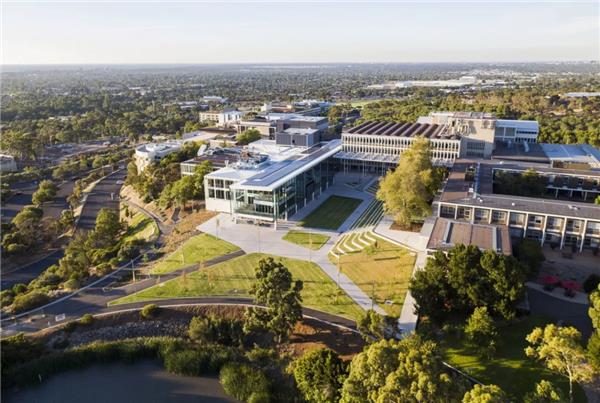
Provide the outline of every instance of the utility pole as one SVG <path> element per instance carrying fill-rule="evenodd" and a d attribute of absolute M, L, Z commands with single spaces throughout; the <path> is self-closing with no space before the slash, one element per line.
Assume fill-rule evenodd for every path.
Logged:
<path fill-rule="evenodd" d="M 310 227 L 308 231 L 309 239 L 309 262 L 312 262 L 312 243 L 311 230 Z"/>
<path fill-rule="evenodd" d="M 371 310 L 375 309 L 374 308 L 374 296 L 375 286 L 374 281 L 372 281 L 372 285 L 371 300 Z"/>

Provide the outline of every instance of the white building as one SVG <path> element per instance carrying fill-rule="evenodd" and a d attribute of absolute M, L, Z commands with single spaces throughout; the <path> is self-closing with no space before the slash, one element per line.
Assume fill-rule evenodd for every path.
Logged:
<path fill-rule="evenodd" d="M 311 147 L 301 147 L 278 144 L 272 140 L 260 140 L 251 144 L 240 152 L 238 160 L 205 176 L 205 197 L 207 210 L 230 213 L 235 220 L 248 220 L 275 223 L 279 220 L 286 220 L 309 202 L 317 197 L 333 183 L 333 177 L 337 171 L 337 162 L 330 157 L 340 150 L 340 140 L 334 140 Z"/>
<path fill-rule="evenodd" d="M 183 135 L 182 140 L 167 141 L 159 143 L 149 143 L 136 147 L 134 158 L 139 173 L 143 172 L 149 165 L 162 159 L 170 154 L 181 150 L 184 144 L 188 142 L 205 143 L 223 132 L 219 130 L 211 130 L 205 129 L 200 131 L 187 133 Z"/>
<path fill-rule="evenodd" d="M 169 141 L 171 142 L 155 143 L 149 143 L 137 147 L 135 151 L 135 162 L 139 173 L 143 172 L 149 165 L 162 159 L 172 153 L 179 151 L 183 145 L 183 141 Z"/>
<path fill-rule="evenodd" d="M 243 116 L 243 112 L 232 109 L 217 111 L 207 111 L 199 112 L 199 118 L 200 122 L 211 122 L 215 123 L 219 127 L 230 127 L 236 124 L 241 120 Z"/>
<path fill-rule="evenodd" d="M 15 159 L 13 156 L 5 154 L 0 154 L 0 172 L 13 172 L 17 171 L 17 167 Z"/>

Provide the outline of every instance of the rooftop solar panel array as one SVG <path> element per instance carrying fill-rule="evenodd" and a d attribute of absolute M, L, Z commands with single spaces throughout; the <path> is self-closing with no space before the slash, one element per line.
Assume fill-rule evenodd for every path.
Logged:
<path fill-rule="evenodd" d="M 410 137 L 422 136 L 428 138 L 451 138 L 456 136 L 450 136 L 444 135 L 444 126 L 436 124 L 418 123 L 401 123 L 389 122 L 367 121 L 347 131 L 347 133 L 352 134 L 379 135 L 385 136 Z"/>

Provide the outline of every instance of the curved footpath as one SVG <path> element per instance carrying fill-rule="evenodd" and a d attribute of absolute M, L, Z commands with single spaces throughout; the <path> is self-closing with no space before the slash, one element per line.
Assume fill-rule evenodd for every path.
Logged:
<path fill-rule="evenodd" d="M 119 209 L 119 201 L 112 199 L 111 194 L 118 195 L 120 189 L 122 184 L 116 183 L 124 180 L 126 173 L 124 170 L 117 170 L 100 180 L 93 189 L 87 196 L 84 202 L 81 214 L 76 224 L 76 231 L 94 229 L 96 218 L 101 208 L 105 207 Z M 47 255 L 43 258 L 37 261 L 13 270 L 7 273 L 2 273 L 2 277 L 0 283 L 0 288 L 3 290 L 10 288 L 16 284 L 21 283 L 28 283 L 37 277 L 46 269 L 56 263 L 64 256 L 64 250 L 60 249 Z"/>
<path fill-rule="evenodd" d="M 117 288 L 111 288 L 121 275 L 120 271 L 128 269 L 126 267 L 122 268 L 99 280 L 91 286 L 85 287 L 63 298 L 31 311 L 27 315 L 13 319 L 6 317 L 2 319 L 2 336 L 22 332 L 34 332 L 81 316 L 86 313 L 97 314 L 113 308 L 107 308 L 107 304 L 111 301 L 137 292 L 157 284 L 158 279 L 162 282 L 176 278 L 184 272 L 189 273 L 198 269 L 199 264 L 193 264 L 177 271 L 156 277 L 151 277 Z M 206 262 L 203 267 L 208 267 L 245 254 L 242 249 Z"/>

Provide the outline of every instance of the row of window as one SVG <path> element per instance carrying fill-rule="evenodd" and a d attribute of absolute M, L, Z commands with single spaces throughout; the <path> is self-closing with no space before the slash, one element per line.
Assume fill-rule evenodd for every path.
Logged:
<path fill-rule="evenodd" d="M 493 224 L 500 224 L 525 227 L 526 217 L 526 213 L 510 212 L 510 218 L 507 222 L 509 212 L 501 210 L 491 210 L 491 220 L 488 209 L 483 209 L 442 204 L 440 207 L 440 217 L 471 220 L 472 216 L 475 222 L 490 222 Z M 558 217 L 546 217 L 542 215 L 530 214 L 527 221 L 527 229 L 544 229 L 544 224 L 546 231 L 562 232 L 565 219 Z M 567 219 L 565 230 L 572 233 L 582 233 L 584 228 L 585 220 Z M 600 235 L 600 222 L 588 221 L 585 233 L 591 235 Z"/>

